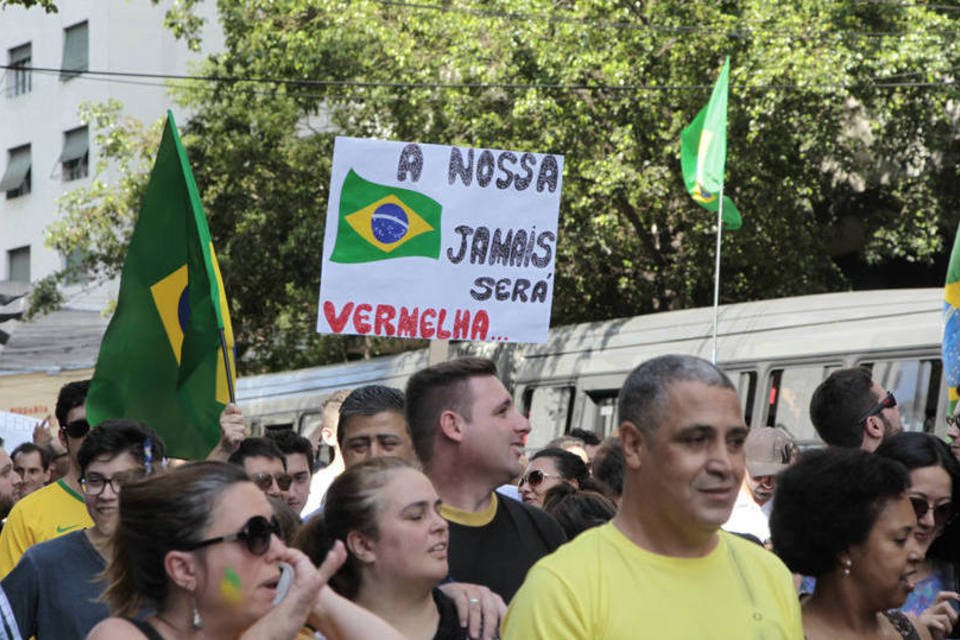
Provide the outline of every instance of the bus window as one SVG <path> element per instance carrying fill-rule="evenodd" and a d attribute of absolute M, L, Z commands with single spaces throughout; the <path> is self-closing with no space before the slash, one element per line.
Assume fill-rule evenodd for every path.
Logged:
<path fill-rule="evenodd" d="M 799 365 L 780 368 L 771 371 L 768 387 L 768 409 L 765 425 L 770 426 L 782 426 L 800 444 L 818 442 L 819 438 L 810 422 L 809 413 L 810 400 L 814 391 L 824 378 L 827 370 L 835 367 L 818 364 L 816 365 Z"/>
<path fill-rule="evenodd" d="M 755 401 L 757 387 L 758 375 L 755 371 L 747 371 L 743 372 L 727 373 L 735 382 L 744 416 L 745 423 L 749 426 L 752 422 L 752 414 Z"/>
<path fill-rule="evenodd" d="M 305 412 L 300 416 L 298 433 L 304 437 L 308 437 L 317 429 L 322 428 L 323 424 L 323 415 L 322 411 L 315 411 L 311 410 Z"/>
<path fill-rule="evenodd" d="M 567 432 L 569 425 L 574 388 L 570 386 L 560 386 L 556 387 L 537 387 L 525 390 L 524 395 L 524 408 L 530 423 L 531 430 L 527 438 L 526 447 L 529 450 L 542 448 L 552 439 Z"/>
<path fill-rule="evenodd" d="M 872 376 L 875 382 L 885 389 L 891 391 L 896 397 L 904 430 L 934 432 L 942 370 L 941 360 L 935 358 L 929 359 L 912 359 L 878 360 L 861 364 L 872 370 Z"/>

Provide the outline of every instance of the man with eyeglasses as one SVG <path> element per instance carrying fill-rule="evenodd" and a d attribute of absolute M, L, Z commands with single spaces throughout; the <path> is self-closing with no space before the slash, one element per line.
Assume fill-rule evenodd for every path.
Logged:
<path fill-rule="evenodd" d="M 900 413 L 894 395 L 875 382 L 869 369 L 863 367 L 835 370 L 814 391 L 810 405 L 810 418 L 821 439 L 828 445 L 851 448 L 860 448 L 872 453 L 884 439 L 903 430 Z"/>
<path fill-rule="evenodd" d="M 0 578 L 6 575 L 17 563 L 25 551 L 34 544 L 55 538 L 69 532 L 91 527 L 93 523 L 85 506 L 79 481 L 80 473 L 76 458 L 77 453 L 90 429 L 86 419 L 85 403 L 90 380 L 69 382 L 60 389 L 54 413 L 60 426 L 59 439 L 67 451 L 70 459 L 70 470 L 65 476 L 25 497 L 15 504 L 0 535 Z"/>
<path fill-rule="evenodd" d="M 112 557 L 112 536 L 119 520 L 119 494 L 124 483 L 134 481 L 161 466 L 164 456 L 164 444 L 155 432 L 142 423 L 126 420 L 107 420 L 87 436 L 76 455 L 80 472 L 80 484 L 85 507 L 92 522 L 92 527 L 73 531 L 33 546 L 26 551 L 12 571 L 0 582 L 0 628 L 13 631 L 13 637 L 45 639 L 50 638 L 83 638 L 100 621 L 109 616 L 108 606 L 98 600 L 105 585 L 97 579 Z"/>
<path fill-rule="evenodd" d="M 314 459 L 313 448 L 309 440 L 287 428 L 268 432 L 267 437 L 275 443 L 284 456 L 286 473 L 290 476 L 291 481 L 286 500 L 295 513 L 301 516 L 310 494 L 312 474 Z"/>
<path fill-rule="evenodd" d="M 946 432 L 949 442 L 950 449 L 955 458 L 960 459 L 960 402 L 957 402 L 951 415 L 946 416 L 947 429 Z"/>
<path fill-rule="evenodd" d="M 641 637 L 680 639 L 723 638 L 762 638 L 772 640 L 803 640 L 800 606 L 788 568 L 770 551 L 720 529 L 731 513 L 744 472 L 745 460 L 743 444 L 748 432 L 735 386 L 723 372 L 707 361 L 692 356 L 668 355 L 649 360 L 630 372 L 618 399 L 619 431 L 626 469 L 622 501 L 613 521 L 586 531 L 533 566 L 511 604 L 503 626 L 505 640 L 578 640 L 588 638 L 627 640 Z"/>
<path fill-rule="evenodd" d="M 292 484 L 292 478 L 287 472 L 285 459 L 282 452 L 272 440 L 261 437 L 250 437 L 243 440 L 235 451 L 230 455 L 228 462 L 243 468 L 254 483 L 268 496 L 287 502 L 287 496 Z"/>

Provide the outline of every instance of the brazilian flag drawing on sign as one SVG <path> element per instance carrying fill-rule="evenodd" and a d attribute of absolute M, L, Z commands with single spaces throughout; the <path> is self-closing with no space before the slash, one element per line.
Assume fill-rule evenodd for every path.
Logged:
<path fill-rule="evenodd" d="M 394 258 L 415 256 L 439 259 L 440 251 L 442 206 L 435 200 L 416 191 L 377 184 L 364 179 L 351 169 L 345 179 L 341 190 L 336 241 L 330 260 L 341 263 L 362 263 Z"/>
<path fill-rule="evenodd" d="M 89 423 L 95 426 L 107 419 L 123 418 L 144 421 L 161 435 L 171 458 L 204 459 L 220 438 L 219 415 L 231 396 L 230 382 L 236 379 L 233 338 L 225 290 L 196 184 L 172 116 L 170 112 L 125 259 L 116 309 L 102 342 L 86 405 Z"/>

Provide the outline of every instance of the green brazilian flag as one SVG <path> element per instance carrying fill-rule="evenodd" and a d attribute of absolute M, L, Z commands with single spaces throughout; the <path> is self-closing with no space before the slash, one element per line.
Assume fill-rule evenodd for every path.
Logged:
<path fill-rule="evenodd" d="M 341 263 L 362 263 L 394 258 L 416 256 L 439 259 L 441 239 L 441 220 L 442 206 L 436 201 L 416 191 L 378 184 L 365 180 L 351 168 L 344 181 L 340 194 L 336 242 L 329 260 Z"/>
<path fill-rule="evenodd" d="M 681 133 L 681 166 L 686 188 L 695 202 L 709 211 L 716 212 L 720 202 L 719 194 L 724 184 L 728 90 L 729 82 L 729 57 L 727 57 L 708 103 Z M 731 198 L 723 196 L 723 214 L 724 229 L 733 230 L 741 227 L 743 221 Z"/>
<path fill-rule="evenodd" d="M 161 142 L 124 262 L 117 307 L 102 342 L 86 405 L 88 420 L 94 426 L 107 419 L 122 418 L 144 421 L 163 437 L 169 457 L 204 459 L 219 439 L 219 415 L 231 397 L 235 370 L 233 336 L 224 288 L 198 191 L 172 116 L 169 110 Z M 221 345 L 225 343 L 231 369 L 228 377 Z"/>

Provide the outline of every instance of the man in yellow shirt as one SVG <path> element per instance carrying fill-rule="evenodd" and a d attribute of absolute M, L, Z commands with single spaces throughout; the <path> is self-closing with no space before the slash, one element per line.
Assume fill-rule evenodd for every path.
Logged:
<path fill-rule="evenodd" d="M 69 532 L 92 527 L 93 523 L 86 508 L 79 481 L 80 472 L 76 459 L 76 455 L 89 429 L 85 412 L 85 402 L 90 380 L 67 383 L 61 389 L 57 399 L 56 416 L 60 426 L 59 437 L 70 457 L 70 468 L 67 475 L 25 497 L 14 505 L 0 534 L 0 579 L 6 576 L 16 565 L 25 551 L 34 544 L 57 537 Z"/>
<path fill-rule="evenodd" d="M 612 522 L 586 532 L 534 565 L 511 603 L 503 627 L 505 640 L 630 639 L 642 637 L 685 640 L 718 638 L 802 640 L 799 602 L 788 570 L 770 551 L 719 529 L 731 513 L 744 473 L 743 443 L 748 431 L 743 419 L 736 390 L 725 374 L 708 362 L 691 356 L 661 356 L 638 366 L 627 379 L 619 397 L 619 429 L 626 469 L 621 507 Z"/>

